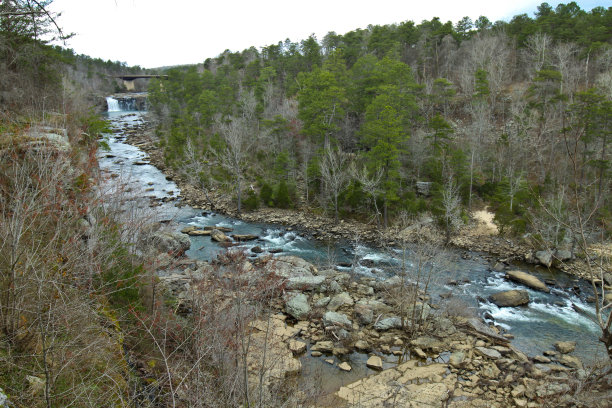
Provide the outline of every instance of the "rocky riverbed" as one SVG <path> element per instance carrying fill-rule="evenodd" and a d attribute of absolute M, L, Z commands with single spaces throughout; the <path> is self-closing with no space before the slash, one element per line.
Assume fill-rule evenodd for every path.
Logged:
<path fill-rule="evenodd" d="M 509 344 L 510 335 L 502 336 L 496 327 L 489 327 L 474 316 L 451 312 L 430 301 L 426 293 L 419 293 L 411 305 L 419 319 L 406 325 L 406 307 L 401 314 L 391 294 L 404 287 L 395 280 L 382 280 L 369 277 L 357 277 L 334 269 L 320 269 L 300 258 L 283 256 L 275 258 L 263 257 L 247 261 L 255 267 L 270 270 L 285 281 L 285 294 L 274 302 L 274 312 L 268 319 L 252 323 L 253 334 L 265 333 L 265 338 L 274 333 L 268 344 L 274 345 L 274 360 L 280 362 L 269 382 L 290 378 L 302 370 L 305 361 L 320 361 L 339 373 L 361 372 L 352 382 L 339 384 L 341 388 L 327 396 L 325 405 L 381 406 L 396 400 L 407 406 L 443 406 L 538 406 L 562 393 L 566 404 L 572 405 L 576 386 L 584 382 L 587 374 L 579 360 L 567 354 L 572 345 L 556 351 L 551 349 L 531 359 Z M 244 221 L 275 222 L 307 229 L 317 238 L 333 240 L 358 235 L 362 241 L 391 246 L 416 234 L 415 228 L 389 230 L 383 234 L 371 226 L 351 221 L 336 223 L 327 218 L 288 211 L 265 209 L 241 216 Z M 156 232 L 163 261 L 158 263 L 160 280 L 172 298 L 177 299 L 182 312 L 190 312 L 189 300 L 212 266 L 207 262 L 168 257 L 167 253 L 182 253 L 190 242 L 186 234 L 177 234 L 175 225 L 170 230 Z M 180 186 L 182 202 L 198 208 L 210 208 L 211 204 L 205 196 L 164 166 L 161 153 L 139 125 L 124 129 L 130 142 L 148 152 L 150 158 L 141 162 L 155 164 Z M 494 234 L 479 239 L 480 234 L 464 234 L 454 240 L 485 242 L 490 248 L 492 269 L 510 272 L 510 264 L 526 250 Z M 232 214 L 232 205 L 222 195 L 212 191 L 214 209 Z M 430 222 L 423 219 L 417 233 L 432 240 L 441 239 Z M 201 235 L 217 236 L 221 241 L 223 236 L 210 229 Z M 600 390 L 595 390 L 593 406 L 597 403 Z M 416 394 L 428 396 L 425 400 L 414 399 Z M 166 201 L 174 199 L 166 196 L 158 199 Z M 415 372 L 412 380 L 407 372 Z M 257 371 L 257 363 L 251 369 Z"/>
<path fill-rule="evenodd" d="M 588 375 L 580 360 L 572 355 L 576 342 L 558 342 L 543 354 L 530 358 L 509 343 L 510 335 L 501 335 L 498 330 L 485 324 L 478 318 L 448 310 L 441 310 L 440 306 L 429 302 L 425 293 L 416 293 L 411 302 L 402 305 L 398 303 L 397 292 L 404 289 L 404 282 L 393 277 L 383 281 L 363 277 L 356 280 L 348 274 L 334 270 L 319 270 L 315 265 L 293 256 L 247 260 L 239 269 L 256 273 L 272 273 L 284 281 L 284 295 L 272 302 L 272 311 L 261 319 L 251 322 L 254 349 L 249 368 L 253 382 L 261 371 L 261 354 L 265 348 L 269 357 L 266 378 L 267 387 L 295 377 L 301 370 L 305 358 L 322 360 L 339 373 L 360 369 L 364 376 L 312 401 L 314 406 L 340 406 L 379 407 L 383 406 L 438 407 L 537 407 L 545 405 L 586 406 L 608 406 L 610 394 L 605 383 L 593 386 L 585 402 L 585 395 L 575 396 L 576 387 L 586 382 Z M 203 285 L 214 268 L 209 262 L 175 259 L 165 266 L 160 278 L 169 296 L 180 300 L 177 310 L 190 311 L 190 302 L 207 286 Z M 160 256 L 168 262 L 167 251 L 182 253 L 190 245 L 184 234 L 166 231 L 153 233 L 154 244 L 164 252 Z M 362 359 L 354 359 L 355 354 L 364 355 Z"/>

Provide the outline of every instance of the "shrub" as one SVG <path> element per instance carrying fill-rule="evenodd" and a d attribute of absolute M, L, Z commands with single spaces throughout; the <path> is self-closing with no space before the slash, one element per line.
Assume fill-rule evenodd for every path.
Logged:
<path fill-rule="evenodd" d="M 262 203 L 267 206 L 273 206 L 273 200 L 272 202 L 273 192 L 272 187 L 266 182 L 264 182 L 261 187 L 260 192 L 260 198 Z"/>
<path fill-rule="evenodd" d="M 289 208 L 291 202 L 289 194 L 289 190 L 286 182 L 284 180 L 279 183 L 274 199 L 275 207 L 282 208 Z"/>
<path fill-rule="evenodd" d="M 246 211 L 251 211 L 258 208 L 259 206 L 259 198 L 256 194 L 252 189 L 251 189 L 247 191 L 246 197 L 243 201 L 243 205 Z"/>

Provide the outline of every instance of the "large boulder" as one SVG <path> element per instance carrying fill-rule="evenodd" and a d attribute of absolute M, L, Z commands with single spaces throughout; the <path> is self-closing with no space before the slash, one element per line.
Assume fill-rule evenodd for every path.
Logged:
<path fill-rule="evenodd" d="M 191 243 L 188 237 L 178 232 L 162 230 L 158 230 L 150 235 L 149 240 L 152 244 L 154 248 L 161 252 L 173 254 L 174 255 L 183 253 L 190 248 Z"/>
<path fill-rule="evenodd" d="M 373 316 L 374 316 L 372 307 L 369 306 L 363 303 L 358 302 L 354 308 L 354 312 L 357 319 L 362 325 L 370 325 L 373 321 Z"/>
<path fill-rule="evenodd" d="M 525 272 L 514 270 L 506 273 L 507 278 L 513 281 L 520 283 L 533 289 L 549 293 L 550 290 L 545 283 L 540 280 L 536 277 Z"/>
<path fill-rule="evenodd" d="M 213 229 L 210 233 L 211 239 L 217 242 L 223 243 L 226 242 L 231 242 L 231 239 L 227 236 L 221 231 L 217 229 Z"/>
<path fill-rule="evenodd" d="M 288 299 L 285 304 L 285 309 L 286 313 L 298 320 L 304 320 L 307 316 L 311 309 L 308 303 L 308 299 L 306 295 L 302 293 L 290 294 Z"/>
<path fill-rule="evenodd" d="M 280 277 L 289 278 L 304 276 L 310 277 L 317 274 L 317 269 L 310 263 L 296 256 L 279 256 L 269 261 L 266 266 L 266 270 L 273 272 Z"/>
<path fill-rule="evenodd" d="M 323 319 L 323 323 L 325 327 L 333 326 L 340 327 L 347 329 L 352 329 L 352 323 L 345 314 L 329 311 L 324 314 Z"/>
<path fill-rule="evenodd" d="M 392 329 L 398 329 L 402 327 L 402 325 L 400 317 L 394 316 L 393 317 L 389 317 L 387 318 L 381 319 L 374 324 L 374 329 L 378 330 L 379 331 L 384 331 Z"/>
<path fill-rule="evenodd" d="M 574 351 L 576 346 L 576 342 L 574 341 L 559 341 L 555 343 L 554 342 L 554 346 L 560 353 L 565 354 L 570 353 Z"/>
<path fill-rule="evenodd" d="M 553 256 L 553 255 L 552 251 L 548 250 L 543 250 L 545 251 L 538 251 L 535 253 L 535 257 L 540 264 L 545 266 L 549 268 L 552 266 Z"/>
<path fill-rule="evenodd" d="M 319 288 L 326 278 L 323 276 L 295 276 L 297 277 L 292 277 L 286 280 L 286 289 L 290 290 L 311 291 Z"/>
<path fill-rule="evenodd" d="M 335 311 L 344 305 L 353 306 L 354 302 L 350 295 L 346 292 L 342 292 L 332 297 L 328 305 L 327 306 L 328 310 Z"/>
<path fill-rule="evenodd" d="M 511 290 L 497 293 L 490 296 L 489 299 L 495 304 L 500 307 L 512 307 L 524 305 L 528 304 L 530 300 L 528 292 L 525 290 Z"/>

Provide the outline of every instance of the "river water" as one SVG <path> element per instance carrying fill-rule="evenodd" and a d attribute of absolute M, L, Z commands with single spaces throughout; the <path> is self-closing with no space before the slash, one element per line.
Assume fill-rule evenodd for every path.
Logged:
<path fill-rule="evenodd" d="M 511 343 L 531 357 L 553 348 L 552 344 L 557 341 L 577 341 L 576 353 L 586 364 L 607 357 L 603 345 L 597 340 L 600 333 L 598 326 L 590 319 L 594 317 L 594 307 L 585 300 L 591 292 L 590 286 L 565 274 L 524 265 L 513 265 L 514 269 L 524 270 L 542 279 L 552 279 L 557 282 L 549 294 L 532 290 L 504 279 L 504 273 L 493 271 L 489 262 L 477 253 L 469 253 L 466 260 L 457 252 L 452 251 L 446 254 L 429 290 L 434 303 L 444 303 L 440 296 L 452 292 L 452 298 L 459 299 L 454 307 L 469 308 L 475 314 L 492 318 L 495 323 L 515 336 Z M 298 256 L 323 267 L 331 267 L 351 273 L 356 277 L 367 276 L 383 279 L 393 275 L 401 262 L 402 250 L 385 251 L 363 244 L 344 242 L 326 243 L 313 239 L 307 232 L 292 230 L 281 225 L 245 222 L 215 213 L 206 213 L 188 206 L 177 206 L 178 199 L 163 204 L 155 209 L 157 219 L 172 219 L 177 222 L 177 230 L 190 225 L 201 227 L 217 225 L 232 228 L 235 234 L 254 234 L 261 238 L 241 245 L 247 250 L 255 246 L 261 247 L 265 256 L 270 251 L 282 250 L 281 254 Z M 147 156 L 142 150 L 124 143 L 126 131 L 143 122 L 143 112 L 107 112 L 114 132 L 109 138 L 110 152 L 100 151 L 99 161 L 102 171 L 125 183 L 140 198 L 132 204 L 146 211 L 152 198 L 176 197 L 179 193 L 177 185 L 168 179 L 155 167 L 147 163 Z M 528 289 L 531 300 L 528 306 L 513 308 L 499 308 L 486 300 L 490 294 L 511 289 Z M 206 236 L 191 238 L 191 249 L 186 253 L 189 257 L 210 261 L 223 249 Z M 351 378 L 368 373 L 339 373 L 344 376 L 340 383 L 350 382 Z M 412 269 L 413 253 L 407 252 L 408 271 Z M 320 369 L 319 362 L 309 362 L 307 368 L 313 370 Z M 364 357 L 357 354 L 351 358 L 360 360 Z M 576 312 L 575 307 L 585 312 Z M 338 265 L 352 264 L 344 267 Z"/>

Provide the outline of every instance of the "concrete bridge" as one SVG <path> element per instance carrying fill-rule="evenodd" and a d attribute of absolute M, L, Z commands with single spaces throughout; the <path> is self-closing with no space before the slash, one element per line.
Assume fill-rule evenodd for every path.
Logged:
<path fill-rule="evenodd" d="M 152 75 L 136 74 L 132 75 L 130 74 L 125 75 L 118 75 L 114 77 L 117 78 L 122 79 L 127 91 L 135 91 L 134 80 L 142 78 L 146 79 L 155 78 L 168 79 L 168 75 Z"/>

